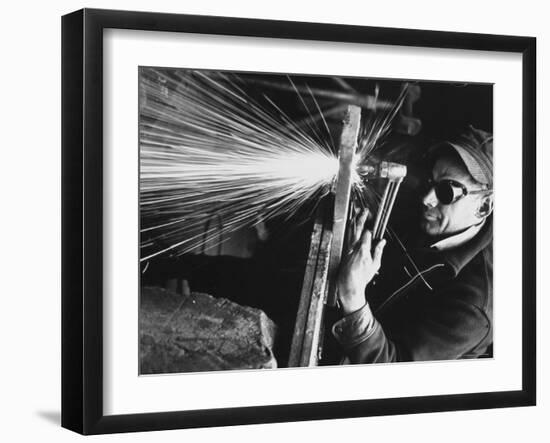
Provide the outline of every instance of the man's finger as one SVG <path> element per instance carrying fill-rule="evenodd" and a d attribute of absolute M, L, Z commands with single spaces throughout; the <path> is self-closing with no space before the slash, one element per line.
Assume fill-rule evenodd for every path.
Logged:
<path fill-rule="evenodd" d="M 374 251 L 373 261 L 380 265 L 381 261 L 381 260 L 386 241 L 385 239 L 381 239 L 377 244 Z"/>
<path fill-rule="evenodd" d="M 354 244 L 357 244 L 360 240 L 363 233 L 364 227 L 369 213 L 368 209 L 363 209 L 359 215 L 356 219 L 355 229 L 354 234 Z"/>
<path fill-rule="evenodd" d="M 361 240 L 361 244 L 360 247 L 362 252 L 370 254 L 371 253 L 372 241 L 372 233 L 369 229 L 365 229 L 362 236 Z"/>
<path fill-rule="evenodd" d="M 369 222 L 373 221 L 374 217 L 374 213 L 372 212 L 367 208 L 366 207 L 367 215 L 366 221 Z"/>

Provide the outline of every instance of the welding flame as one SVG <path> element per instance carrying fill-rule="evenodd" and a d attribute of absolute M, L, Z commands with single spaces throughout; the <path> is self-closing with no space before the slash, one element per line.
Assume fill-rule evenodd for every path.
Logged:
<path fill-rule="evenodd" d="M 238 78 L 226 74 L 195 71 L 166 71 L 144 68 L 141 73 L 140 146 L 140 203 L 142 226 L 142 261 L 164 253 L 181 254 L 195 250 L 211 240 L 219 240 L 219 232 L 205 222 L 214 216 L 223 222 L 224 237 L 239 229 L 276 216 L 293 214 L 307 201 L 314 198 L 318 199 L 330 191 L 330 185 L 338 171 L 338 159 L 331 149 L 299 128 L 271 100 L 272 108 L 269 112 L 250 99 L 238 84 Z"/>
<path fill-rule="evenodd" d="M 217 72 L 171 69 L 140 68 L 140 185 L 141 261 L 167 253 L 177 255 L 198 250 L 206 244 L 224 241 L 235 231 L 278 216 L 290 217 L 308 201 L 317 202 L 329 192 L 339 166 L 329 129 L 314 96 L 309 92 L 325 126 L 327 138 L 314 129 L 308 132 L 297 126 L 290 117 L 264 93 L 263 98 L 269 108 L 260 105 L 240 86 L 245 83 L 240 76 Z M 367 186 L 357 172 L 376 150 L 380 150 L 404 96 L 404 91 L 394 108 L 388 113 L 368 119 L 358 140 L 359 145 L 354 161 L 352 176 L 355 205 L 374 207 L 379 196 Z M 289 76 L 289 81 L 306 109 L 306 104 Z M 210 223 L 215 218 L 222 226 L 222 232 Z"/>

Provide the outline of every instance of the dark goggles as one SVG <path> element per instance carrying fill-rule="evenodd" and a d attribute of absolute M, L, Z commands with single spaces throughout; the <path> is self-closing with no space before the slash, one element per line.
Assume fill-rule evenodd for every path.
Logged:
<path fill-rule="evenodd" d="M 444 179 L 437 182 L 430 178 L 426 183 L 426 187 L 425 191 L 427 192 L 433 188 L 438 201 L 442 204 L 447 205 L 454 203 L 469 194 L 482 194 L 491 192 L 491 189 L 469 190 L 466 186 L 459 182 L 448 179 Z"/>

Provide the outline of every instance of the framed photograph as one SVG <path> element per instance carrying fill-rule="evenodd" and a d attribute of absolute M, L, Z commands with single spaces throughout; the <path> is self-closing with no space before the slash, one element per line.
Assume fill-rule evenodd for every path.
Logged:
<path fill-rule="evenodd" d="M 536 251 L 535 76 L 535 38 L 216 17 L 84 9 L 63 17 L 62 26 L 62 293 L 62 426 L 83 434 L 93 434 L 534 405 L 536 401 L 535 272 Z"/>

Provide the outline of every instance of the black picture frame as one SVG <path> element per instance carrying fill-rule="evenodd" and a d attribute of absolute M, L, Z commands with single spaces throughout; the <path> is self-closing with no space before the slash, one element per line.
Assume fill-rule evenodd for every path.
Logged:
<path fill-rule="evenodd" d="M 83 434 L 93 434 L 292 421 L 508 407 L 535 405 L 536 399 L 536 156 L 536 38 L 492 35 L 295 22 L 155 13 L 84 9 L 62 17 L 62 363 L 62 426 Z M 103 201 L 103 120 L 103 31 L 108 28 L 155 31 L 361 43 L 433 48 L 447 48 L 518 53 L 522 55 L 522 138 L 523 247 L 522 268 L 522 389 L 514 391 L 295 404 L 268 405 L 264 406 L 106 416 L 103 411 L 103 344 L 102 340 L 103 314 Z"/>

